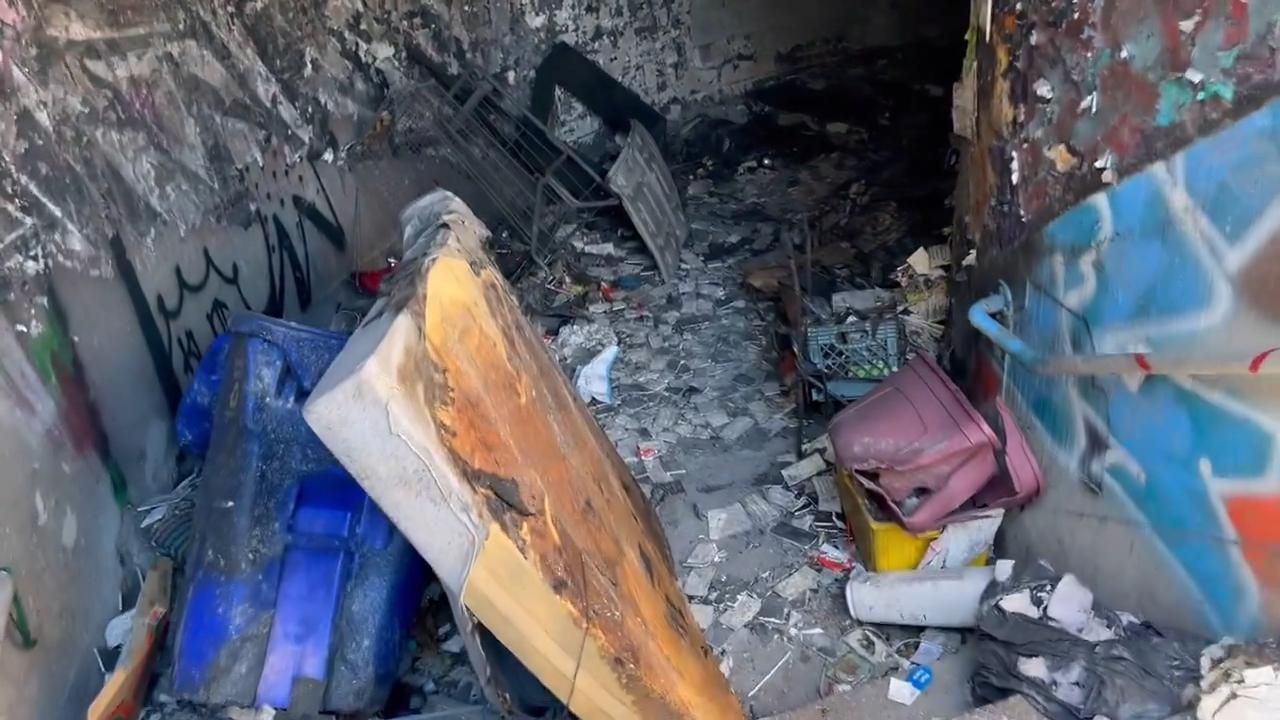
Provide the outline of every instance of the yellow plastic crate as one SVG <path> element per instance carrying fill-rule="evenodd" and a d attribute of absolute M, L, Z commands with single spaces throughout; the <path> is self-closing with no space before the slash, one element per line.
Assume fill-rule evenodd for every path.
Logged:
<path fill-rule="evenodd" d="M 857 550 L 864 566 L 870 571 L 894 571 L 915 569 L 924 557 L 931 542 L 941 535 L 941 530 L 933 530 L 917 535 L 910 532 L 895 522 L 877 520 L 872 514 L 865 488 L 846 470 L 841 470 L 836 475 L 837 486 L 845 513 L 846 522 L 854 537 Z M 984 553 L 971 564 L 978 566 L 986 564 L 989 553 Z"/>

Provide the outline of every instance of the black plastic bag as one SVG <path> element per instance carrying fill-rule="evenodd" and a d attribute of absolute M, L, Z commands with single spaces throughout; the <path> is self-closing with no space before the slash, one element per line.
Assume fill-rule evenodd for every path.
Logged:
<path fill-rule="evenodd" d="M 971 682 L 974 699 L 985 705 L 1015 692 L 1022 694 L 1044 715 L 1055 720 L 1079 720 L 1101 716 L 1117 720 L 1162 720 L 1187 708 L 1196 697 L 1199 674 L 1199 653 L 1205 644 L 1195 639 L 1169 637 L 1133 616 L 1092 606 L 1092 596 L 1071 578 L 1065 587 L 1081 589 L 1088 621 L 1084 630 L 1079 625 L 1070 628 L 1050 612 L 1049 602 L 1063 580 L 1046 565 L 1042 563 L 1018 568 L 1006 582 L 993 582 L 985 591 L 980 605 L 977 644 L 977 668 Z"/>

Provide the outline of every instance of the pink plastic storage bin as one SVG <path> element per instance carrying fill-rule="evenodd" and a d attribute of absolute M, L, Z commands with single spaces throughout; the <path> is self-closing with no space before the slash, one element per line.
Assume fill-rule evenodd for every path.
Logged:
<path fill-rule="evenodd" d="M 916 533 L 934 529 L 972 514 L 972 510 L 1023 504 L 1037 493 L 1041 485 L 1040 470 L 1006 405 L 996 400 L 1004 442 L 931 358 L 918 356 L 855 404 L 846 408 L 833 418 L 828 428 L 834 451 L 842 467 L 874 474 L 875 483 L 867 488 L 883 496 L 906 528 Z M 909 515 L 901 511 L 901 504 L 915 494 L 923 494 L 920 503 Z M 961 509 L 969 500 L 974 500 L 972 508 Z"/>

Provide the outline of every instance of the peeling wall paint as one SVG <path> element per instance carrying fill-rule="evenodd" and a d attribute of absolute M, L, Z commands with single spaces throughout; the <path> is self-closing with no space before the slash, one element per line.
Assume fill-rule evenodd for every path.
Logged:
<path fill-rule="evenodd" d="M 800 0 L 781 12 L 777 3 L 688 0 L 660 3 L 511 0 L 489 3 L 374 0 L 297 0 L 251 3 L 72 0 L 56 4 L 0 0 L 0 291 L 12 298 L 29 292 L 27 281 L 52 271 L 81 357 L 95 402 L 100 404 L 113 451 L 130 479 L 148 463 L 137 428 L 163 422 L 207 344 L 235 310 L 249 309 L 296 318 L 329 310 L 315 305 L 359 263 L 377 261 L 380 245 L 395 234 L 380 219 L 393 218 L 400 202 L 444 181 L 477 208 L 480 204 L 440 162 L 390 167 L 354 162 L 359 150 L 377 141 L 379 110 L 385 91 L 421 71 L 420 62 L 454 73 L 471 66 L 525 90 L 546 48 L 557 38 L 571 41 L 651 102 L 675 117 L 696 102 L 815 60 L 838 44 L 884 44 L 926 35 L 942 23 L 923 21 L 887 0 L 855 4 Z M 583 109 L 566 103 L 560 113 L 561 132 L 571 137 L 591 130 Z M 154 380 L 137 374 L 138 365 L 154 368 Z"/>
<path fill-rule="evenodd" d="M 250 3 L 71 0 L 64 4 L 36 4 L 29 0 L 0 0 L 0 107 L 0 188 L 7 199 L 0 206 L 0 232 L 11 272 L 34 273 L 56 260 L 109 273 L 107 240 L 118 234 L 128 246 L 145 246 L 226 215 L 244 190 L 239 171 L 261 165 L 267 147 L 282 147 L 290 162 L 347 146 L 370 129 L 383 88 L 398 77 L 413 52 L 452 72 L 467 64 L 527 88 L 533 68 L 554 39 L 571 41 L 657 106 L 666 107 L 737 90 L 741 85 L 813 59 L 804 54 L 827 43 L 886 44 L 922 34 L 932 25 L 908 18 L 890 2 L 849 5 L 800 0 L 780 14 L 775 3 L 680 0 L 671 3 L 585 2 L 578 0 L 508 0 L 493 3 L 395 2 L 388 0 L 320 0 Z M 585 118 L 568 110 L 565 119 L 571 133 Z"/>
<path fill-rule="evenodd" d="M 975 7 L 991 7 L 990 20 L 975 25 L 974 61 L 979 66 L 978 114 L 991 130 L 969 148 L 969 166 L 987 166 L 968 175 L 964 209 L 971 232 L 1000 247 L 1027 237 L 1015 229 L 1024 224 L 1037 229 L 1078 200 L 1256 108 L 1280 89 L 1280 0 L 1194 0 L 1188 3 L 1159 0 L 1035 0 L 1031 2 L 992 1 Z M 1005 162 L 988 156 L 1004 147 Z M 1016 156 L 1017 182 L 1013 182 L 1013 160 Z M 992 211 L 991 197 L 1003 198 Z"/>

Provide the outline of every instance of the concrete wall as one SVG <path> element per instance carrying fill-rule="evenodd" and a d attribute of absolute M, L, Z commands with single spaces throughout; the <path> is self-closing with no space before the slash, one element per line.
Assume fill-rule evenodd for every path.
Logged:
<path fill-rule="evenodd" d="M 1255 0 L 1174 9 L 1171 3 L 1103 3 L 1064 15 L 1060 3 L 1032 2 L 1020 14 L 997 2 L 989 32 L 979 17 L 974 52 L 976 122 L 965 160 L 959 207 L 981 265 L 962 301 L 990 291 L 997 279 L 1010 283 L 1017 301 L 1011 328 L 1036 349 L 1054 354 L 1138 353 L 1128 374 L 1041 376 L 958 328 L 961 354 L 972 360 L 971 386 L 979 400 L 999 392 L 1016 410 L 1046 469 L 1047 493 L 1006 525 L 1005 544 L 1015 555 L 1046 558 L 1059 570 L 1079 573 L 1104 601 L 1175 627 L 1216 635 L 1247 635 L 1280 629 L 1280 382 L 1261 372 L 1280 340 L 1275 292 L 1280 263 L 1275 242 L 1280 221 L 1280 102 L 1275 97 L 1278 3 Z M 1149 358 L 1214 358 L 1230 371 L 1188 377 L 1161 374 Z"/>
<path fill-rule="evenodd" d="M 677 115 L 686 102 L 724 94 L 822 56 L 839 43 L 859 45 L 901 42 L 940 32 L 941 17 L 920 0 L 907 9 L 889 2 L 847 4 L 805 0 L 789 4 L 686 0 L 660 4 L 553 0 L 464 4 L 436 2 L 267 2 L 236 9 L 223 3 L 82 0 L 50 5 L 0 0 L 0 20 L 7 28 L 0 72 L 0 185 L 10 200 L 0 204 L 3 263 L 11 279 L 52 275 L 81 355 L 115 454 L 135 490 L 154 490 L 137 479 L 145 466 L 146 440 L 164 420 L 208 342 L 235 310 L 250 309 L 294 317 L 312 311 L 357 264 L 380 262 L 398 204 L 444 179 L 472 201 L 456 174 L 438 162 L 408 161 L 393 166 L 343 161 L 387 155 L 376 115 L 384 86 L 399 83 L 418 57 L 455 71 L 463 60 L 527 89 L 534 67 L 554 38 L 574 42 L 647 99 Z M 564 129 L 570 136 L 590 129 L 582 113 L 565 106 Z"/>
<path fill-rule="evenodd" d="M 49 309 L 39 308 L 19 326 L 0 316 L 0 453 L 6 469 L 0 487 L 0 566 L 10 566 L 38 645 L 27 651 L 0 637 L 0 717 L 4 720 L 40 720 L 69 717 L 68 709 L 86 707 L 102 681 L 92 650 L 102 643 L 102 629 L 115 612 L 122 574 L 115 547 L 121 518 L 87 392 L 76 371 L 68 337 Z"/>

